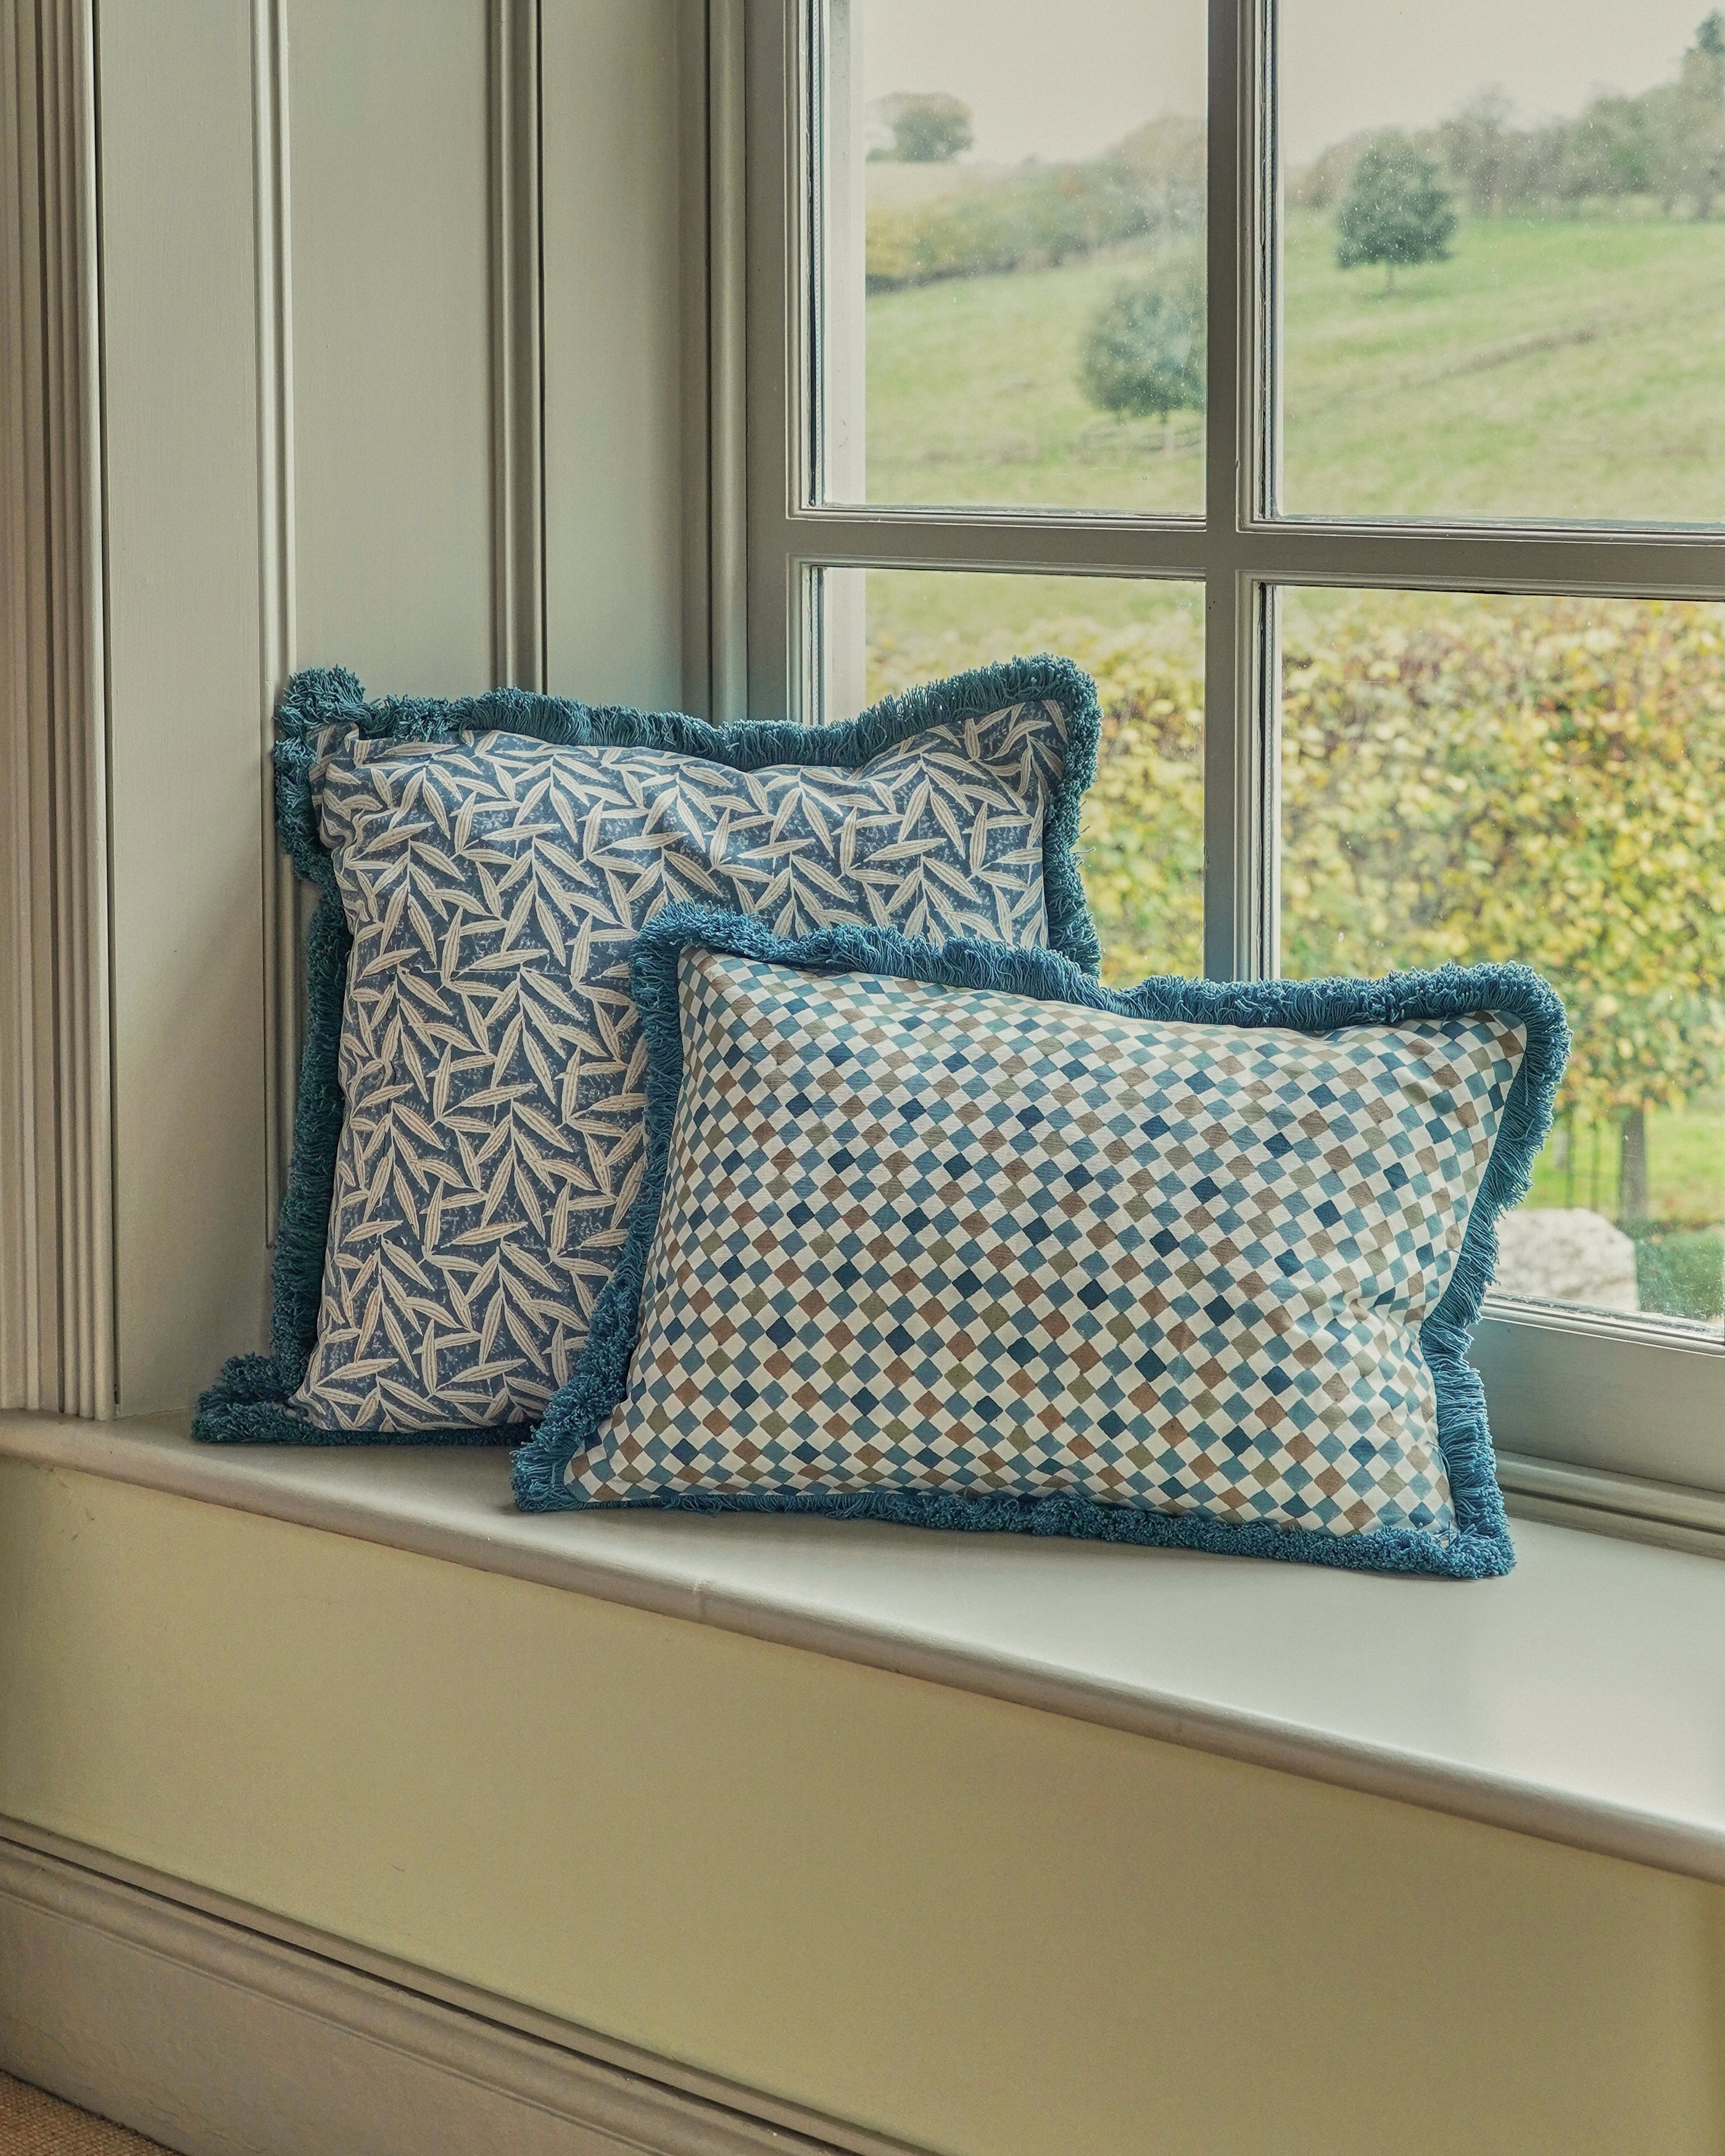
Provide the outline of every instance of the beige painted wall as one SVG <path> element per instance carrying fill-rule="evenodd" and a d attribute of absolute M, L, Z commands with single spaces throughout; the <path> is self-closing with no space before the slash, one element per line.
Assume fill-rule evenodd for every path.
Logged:
<path fill-rule="evenodd" d="M 682 385 L 675 361 L 690 340 L 683 314 L 685 249 L 704 250 L 705 230 L 680 231 L 680 157 L 688 126 L 679 113 L 684 51 L 697 10 L 660 0 L 547 0 L 542 46 L 546 100 L 543 183 L 545 430 L 548 687 L 557 695 L 649 709 L 699 708 L 696 684 L 683 681 L 682 598 L 685 503 L 701 513 L 705 496 L 690 484 L 681 456 Z M 704 376 L 704 353 L 698 343 L 689 356 Z"/>
<path fill-rule="evenodd" d="M 266 1296 L 264 1158 L 259 466 L 253 201 L 252 68 L 249 12 L 229 0 L 103 1 L 100 53 L 109 646 L 117 1358 L 121 1409 L 177 1403 L 227 1344 L 251 1345 Z"/>
<path fill-rule="evenodd" d="M 480 0 L 287 0 L 296 663 L 352 666 L 373 694 L 462 694 L 491 683 L 493 629 L 487 6 Z"/>
<path fill-rule="evenodd" d="M 262 1343 L 267 1293 L 264 763 L 272 637 L 283 665 L 345 664 L 375 693 L 465 693 L 490 683 L 497 663 L 491 6 L 477 0 L 285 0 L 284 127 L 272 131 L 270 62 L 244 0 L 102 0 L 99 74 L 109 577 L 118 1406 L 126 1414 L 187 1405 L 228 1353 Z M 684 701 L 684 412 L 701 350 L 685 351 L 680 196 L 681 0 L 542 0 L 543 288 L 546 429 L 544 603 L 552 687 L 584 700 L 674 707 Z M 269 574 L 271 411 L 261 358 L 280 330 L 284 576 Z M 272 139 L 282 162 L 281 299 L 264 270 Z"/>
<path fill-rule="evenodd" d="M 768 2091 L 964 2156 L 1694 2156 L 1719 2148 L 1725 1893 L 1688 1881 L 1100 1728 L 343 1538 L 92 1479 L 0 1460 L 0 1810 Z"/>

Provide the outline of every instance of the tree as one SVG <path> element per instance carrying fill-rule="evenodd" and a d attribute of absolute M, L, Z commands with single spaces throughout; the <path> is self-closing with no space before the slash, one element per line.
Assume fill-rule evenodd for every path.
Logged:
<path fill-rule="evenodd" d="M 1594 197 L 1619 198 L 1655 192 L 1655 157 L 1647 98 L 1605 93 L 1594 98 L 1579 119 L 1565 130 L 1560 123 L 1554 131 L 1563 137 L 1557 188 L 1558 196 L 1574 203 Z"/>
<path fill-rule="evenodd" d="M 1395 268 L 1447 259 L 1457 221 L 1452 198 L 1431 158 L 1404 135 L 1392 131 L 1378 136 L 1361 154 L 1336 216 L 1337 265 L 1344 270 L 1363 264 L 1383 264 L 1386 272 L 1386 291 L 1391 288 Z"/>
<path fill-rule="evenodd" d="M 1203 410 L 1205 392 L 1205 313 L 1201 281 L 1193 274 L 1120 285 L 1105 300 L 1093 318 L 1082 346 L 1079 380 L 1085 395 L 1099 408 L 1122 417 L 1159 417 L 1164 420 L 1164 449 L 1171 451 L 1173 414 L 1183 409 Z"/>
<path fill-rule="evenodd" d="M 1438 140 L 1451 176 L 1466 189 L 1473 213 L 1486 218 L 1498 214 L 1512 195 L 1521 139 L 1512 126 L 1513 105 L 1500 87 L 1482 89 L 1438 129 Z"/>
<path fill-rule="evenodd" d="M 1600 92 L 1575 116 L 1522 125 L 1501 88 L 1482 89 L 1427 134 L 1348 137 L 1288 176 L 1287 200 L 1301 207 L 1324 210 L 1349 194 L 1364 151 L 1394 144 L 1410 163 L 1422 154 L 1435 156 L 1476 216 L 1539 213 L 1561 206 L 1573 209 L 1591 199 L 1654 195 L 1669 218 L 1686 201 L 1703 220 L 1725 187 L 1725 8 L 1713 9 L 1698 24 L 1674 78 L 1633 94 Z M 1367 235 L 1382 217 L 1375 185 L 1355 211 Z M 1403 261 L 1431 257 L 1344 251 L 1342 264 L 1383 259 L 1389 272 Z"/>
<path fill-rule="evenodd" d="M 1286 192 L 1287 206 L 1322 212 L 1332 209 L 1345 191 L 1369 135 L 1358 133 L 1326 147 L 1307 166 L 1290 171 L 1286 176 Z"/>
<path fill-rule="evenodd" d="M 1645 1114 L 1718 1085 L 1725 1064 L 1725 643 L 1708 608 L 1674 603 L 1446 600 L 1358 602 L 1325 618 L 1321 634 L 1288 637 L 1284 691 L 1284 957 L 1291 973 L 1518 957 L 1548 975 L 1563 994 L 1576 1039 L 1561 1105 L 1586 1122 L 1620 1127 L 1624 1151 L 1620 1210 L 1630 1219 L 1646 1210 Z"/>
<path fill-rule="evenodd" d="M 1281 875 L 1282 968 L 1291 978 L 1518 958 L 1548 976 L 1563 998 L 1576 1039 L 1558 1107 L 1559 1121 L 1618 1133 L 1622 1150 L 1619 1209 L 1628 1222 L 1646 1210 L 1646 1114 L 1712 1093 L 1725 1078 L 1725 640 L 1713 607 L 1692 603 L 1376 594 L 1287 618 L 1282 632 Z M 1009 641 L 943 638 L 896 649 L 870 646 L 870 694 L 879 695 L 1019 649 L 1066 651 L 1096 679 L 1104 721 L 1100 767 L 1083 810 L 1085 883 L 1103 937 L 1103 978 L 1125 986 L 1153 972 L 1194 973 L 1201 966 L 1204 829 L 1202 652 L 1169 626 L 1061 620 L 1020 628 Z"/>
<path fill-rule="evenodd" d="M 1709 603 L 1378 593 L 1286 619 L 1282 634 L 1281 879 L 1282 970 L 1291 978 L 1517 959 L 1546 974 L 1563 995 L 1575 1036 L 1558 1116 L 1620 1132 L 1625 1156 L 1619 1207 L 1629 1220 L 1645 1204 L 1645 1114 L 1717 1090 L 1725 1075 L 1725 633 Z M 1195 972 L 1201 963 L 1204 828 L 1202 649 L 1168 624 L 1119 627 L 1068 619 L 1023 626 L 1006 639 L 948 637 L 870 650 L 870 695 L 879 696 L 1019 649 L 1059 649 L 1096 678 L 1104 721 L 1100 767 L 1083 810 L 1085 883 L 1102 934 L 1104 979 L 1125 986 L 1153 972 Z"/>
<path fill-rule="evenodd" d="M 937 163 L 949 162 L 973 145 L 973 112 L 967 104 L 948 93 L 905 95 L 892 121 L 894 146 L 899 161 L 911 163 Z"/>
<path fill-rule="evenodd" d="M 1651 162 L 1666 215 L 1671 215 L 1681 197 L 1690 198 L 1697 219 L 1706 220 L 1725 179 L 1725 18 L 1716 10 L 1699 24 L 1694 43 L 1682 56 L 1677 81 L 1645 94 L 1652 143 Z"/>

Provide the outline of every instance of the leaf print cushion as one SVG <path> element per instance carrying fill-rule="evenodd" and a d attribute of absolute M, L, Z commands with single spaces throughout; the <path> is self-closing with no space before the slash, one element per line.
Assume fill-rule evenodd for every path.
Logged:
<path fill-rule="evenodd" d="M 758 916 L 782 936 L 866 923 L 941 942 L 957 937 L 1058 950 L 1093 968 L 1096 949 L 1070 853 L 1078 798 L 1095 763 L 1095 703 L 1089 681 L 1065 662 L 1042 659 L 960 677 L 831 728 L 735 726 L 592 711 L 506 691 L 460 704 L 366 706 L 352 676 L 298 676 L 284 706 L 277 809 L 289 848 L 326 892 L 308 948 L 311 1010 L 291 1176 L 277 1249 L 273 1354 L 238 1358 L 200 1404 L 197 1434 L 217 1439 L 519 1439 L 567 1376 L 621 1248 L 644 1170 L 645 1054 L 628 978 L 639 930 L 665 906 L 694 900 Z"/>

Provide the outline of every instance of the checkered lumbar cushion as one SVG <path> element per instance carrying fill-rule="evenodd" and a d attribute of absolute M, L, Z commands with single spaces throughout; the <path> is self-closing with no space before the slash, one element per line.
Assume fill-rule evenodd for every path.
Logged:
<path fill-rule="evenodd" d="M 1476 1217 L 1482 1189 L 1539 1031 L 1543 1074 L 1560 1024 L 1549 994 L 1527 975 L 1502 970 L 1326 985 L 1305 1025 L 1240 1022 L 1266 993 L 1280 994 L 1290 1017 L 1309 989 L 1112 994 L 1042 956 L 988 985 L 1004 955 L 962 947 L 910 954 L 896 939 L 851 939 L 862 972 L 812 971 L 822 940 L 777 947 L 738 923 L 670 921 L 636 968 L 649 1003 L 672 996 L 666 968 L 676 964 L 676 1026 L 658 1028 L 658 1047 L 677 1067 L 626 1381 L 593 1419 L 589 1445 L 557 1457 L 547 1495 L 577 1505 L 701 1502 L 883 1512 L 944 1524 L 1027 1525 L 1437 1569 L 1499 1569 L 1508 1560 L 1501 1512 L 1484 1499 L 1477 1460 L 1463 1459 L 1459 1491 L 1451 1427 L 1469 1382 L 1443 1360 L 1460 1313 L 1451 1300 L 1470 1232 L 1472 1255 L 1457 1300 L 1476 1309 L 1490 1224 Z M 544 1435 L 590 1435 L 558 1411 Z"/>
<path fill-rule="evenodd" d="M 283 825 L 330 896 L 311 942 L 313 1017 L 294 1172 L 278 1257 L 275 1355 L 240 1359 L 202 1406 L 205 1436 L 521 1435 L 570 1370 L 620 1248 L 644 1169 L 645 1054 L 627 979 L 639 928 L 670 902 L 698 896 L 759 915 L 783 932 L 870 921 L 932 938 L 975 934 L 1094 957 L 1094 942 L 1070 856 L 1070 825 L 1093 754 L 1094 696 L 1076 669 L 1045 660 L 966 677 L 830 730 L 708 727 L 502 695 L 463 706 L 369 707 L 316 676 L 284 763 Z"/>

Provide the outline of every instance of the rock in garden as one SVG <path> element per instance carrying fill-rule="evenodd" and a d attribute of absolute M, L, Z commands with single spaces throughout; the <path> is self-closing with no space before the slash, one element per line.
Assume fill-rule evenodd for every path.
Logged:
<path fill-rule="evenodd" d="M 1517 1209 L 1498 1221 L 1500 1254 L 1494 1284 L 1499 1291 L 1527 1299 L 1625 1312 L 1639 1310 L 1635 1243 L 1601 1214 L 1584 1209 Z"/>

